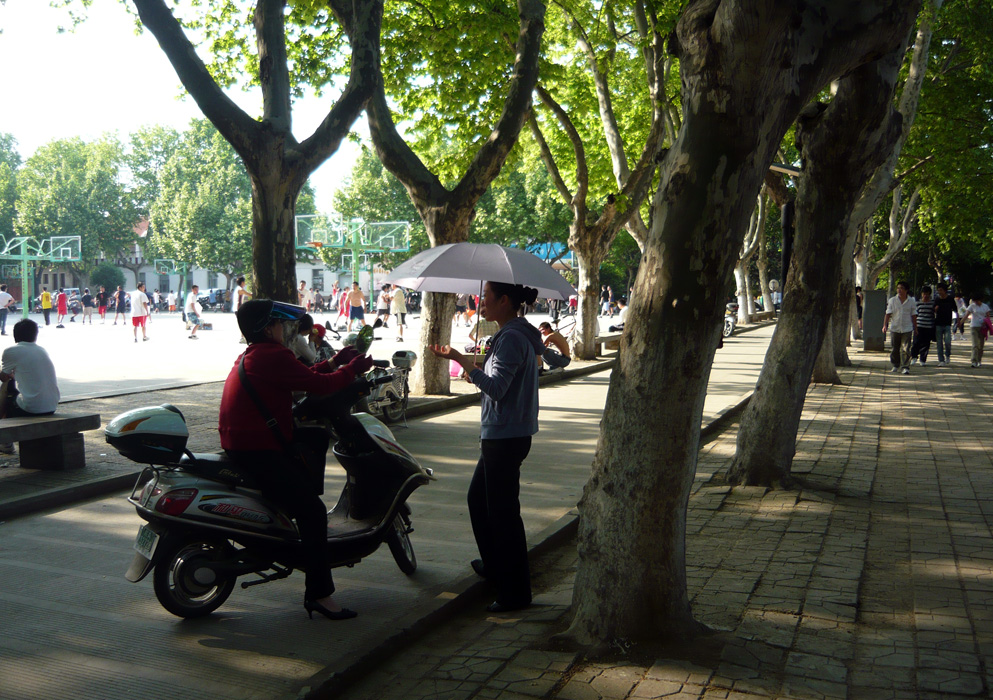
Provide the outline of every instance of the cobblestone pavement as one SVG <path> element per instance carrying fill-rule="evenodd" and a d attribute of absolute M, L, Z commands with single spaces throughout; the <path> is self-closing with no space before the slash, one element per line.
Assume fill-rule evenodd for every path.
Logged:
<path fill-rule="evenodd" d="M 534 607 L 516 614 L 492 616 L 469 611 L 394 657 L 337 697 L 355 700 L 498 698 L 559 698 L 563 700 L 617 700 L 629 698 L 728 699 L 761 697 L 883 699 L 989 697 L 993 682 L 993 542 L 991 536 L 992 437 L 986 427 L 993 408 L 993 379 L 988 369 L 970 369 L 962 356 L 949 368 L 915 368 L 910 377 L 890 374 L 883 355 L 854 357 L 858 367 L 842 371 L 843 386 L 813 386 L 808 393 L 793 470 L 805 485 L 792 491 L 723 486 L 723 475 L 734 453 L 734 428 L 702 447 L 688 514 L 687 561 L 694 615 L 718 633 L 699 649 L 639 662 L 621 650 L 613 662 L 590 661 L 567 652 L 549 651 L 548 638 L 566 625 L 576 558 L 574 546 L 563 547 L 535 569 L 543 571 Z"/>

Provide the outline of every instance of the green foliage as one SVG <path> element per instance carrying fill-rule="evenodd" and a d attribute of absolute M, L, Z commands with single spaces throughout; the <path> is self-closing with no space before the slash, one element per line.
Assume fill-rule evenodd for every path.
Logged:
<path fill-rule="evenodd" d="M 471 226 L 470 241 L 482 243 L 493 243 L 530 249 L 543 244 L 558 244 L 564 248 L 567 243 L 572 215 L 568 207 L 561 203 L 547 172 L 541 163 L 516 160 L 507 165 L 477 205 L 476 216 Z"/>
<path fill-rule="evenodd" d="M 73 266 L 80 271 L 91 269 L 100 251 L 116 251 L 138 240 L 134 228 L 138 215 L 125 188 L 121 174 L 124 161 L 122 146 L 116 138 L 106 136 L 99 140 L 88 144 L 77 138 L 54 141 L 43 146 L 26 162 L 17 175 L 18 200 L 14 230 L 19 235 L 40 239 L 56 236 L 81 236 L 82 260 Z"/>
<path fill-rule="evenodd" d="M 972 260 L 963 258 L 959 252 L 966 249 L 978 256 L 988 270 L 993 262 L 993 220 L 988 205 L 993 195 L 993 64 L 993 5 L 979 0 L 963 0 L 958 2 L 946 2 L 938 15 L 925 79 L 913 128 L 902 154 L 898 170 L 908 173 L 904 179 L 904 198 L 916 187 L 921 187 L 919 231 L 915 231 L 907 247 L 915 250 L 911 257 L 936 259 L 953 275 L 960 271 L 952 266 L 960 266 L 969 276 L 976 276 Z"/>
<path fill-rule="evenodd" d="M 641 260 L 641 251 L 634 239 L 625 231 L 620 231 L 616 237 L 609 253 L 600 270 L 600 285 L 608 285 L 615 292 L 615 296 L 627 295 L 628 291 L 632 286 Z"/>
<path fill-rule="evenodd" d="M 158 198 L 161 188 L 160 176 L 166 162 L 176 149 L 182 136 L 175 130 L 156 125 L 144 127 L 129 136 L 130 146 L 124 160 L 129 170 L 131 183 L 130 194 L 135 207 L 144 217 L 149 217 L 152 203 Z"/>
<path fill-rule="evenodd" d="M 617 190 L 611 159 L 607 146 L 588 56 L 576 43 L 580 37 L 586 39 L 597 58 L 596 66 L 608 83 L 615 116 L 631 168 L 637 161 L 648 134 L 653 108 L 649 94 L 645 61 L 642 51 L 646 48 L 634 24 L 634 0 L 627 0 L 593 3 L 577 0 L 551 5 L 546 16 L 546 47 L 540 82 L 566 111 L 583 141 L 590 180 L 591 206 Z M 573 146 L 551 113 L 542 107 L 535 110 L 537 118 L 564 180 L 573 193 L 577 187 Z M 676 3 L 663 3 L 660 9 L 660 30 L 664 36 L 674 27 L 677 14 L 671 14 Z M 667 94 L 678 101 L 679 85 L 675 70 L 666 86 Z"/>
<path fill-rule="evenodd" d="M 543 165 L 518 159 L 507 165 L 478 203 L 470 234 L 471 241 L 529 248 L 548 243 L 566 244 L 571 213 L 558 199 Z M 411 223 L 410 252 L 382 256 L 384 266 L 392 267 L 429 247 L 429 241 L 423 224 L 401 183 L 384 168 L 371 150 L 364 148 L 345 186 L 335 193 L 333 200 L 335 209 L 344 219 L 361 218 L 367 221 L 407 221 Z M 329 266 L 339 265 L 341 253 L 339 249 L 323 248 L 319 254 Z"/>
<path fill-rule="evenodd" d="M 108 290 L 116 289 L 117 286 L 123 286 L 125 282 L 125 277 L 120 268 L 109 262 L 101 262 L 95 269 L 90 276 L 91 284 L 91 289 L 97 290 L 99 286 L 103 286 Z"/>
<path fill-rule="evenodd" d="M 21 158 L 16 148 L 17 144 L 16 139 L 10 134 L 0 133 L 0 236 L 8 239 L 14 235 L 14 221 L 16 213 L 17 181 L 17 171 L 21 164 Z"/>
<path fill-rule="evenodd" d="M 251 185 L 243 163 L 231 147 L 206 119 L 192 121 L 189 130 L 181 135 L 174 151 L 165 161 L 161 171 L 159 195 L 151 205 L 151 223 L 155 232 L 154 245 L 160 257 L 171 258 L 230 275 L 249 268 L 251 264 L 252 230 Z"/>

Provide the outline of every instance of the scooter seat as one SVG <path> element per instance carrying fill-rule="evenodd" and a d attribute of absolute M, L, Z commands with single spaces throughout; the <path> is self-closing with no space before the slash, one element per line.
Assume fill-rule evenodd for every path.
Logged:
<path fill-rule="evenodd" d="M 253 476 L 238 469 L 234 466 L 227 455 L 223 453 L 194 453 L 191 460 L 190 455 L 184 455 L 178 465 L 189 472 L 202 477 L 239 487 L 258 490 L 262 487 Z"/>

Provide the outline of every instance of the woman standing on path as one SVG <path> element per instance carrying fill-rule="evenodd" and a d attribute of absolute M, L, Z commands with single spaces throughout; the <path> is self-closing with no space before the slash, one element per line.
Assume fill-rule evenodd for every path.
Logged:
<path fill-rule="evenodd" d="M 496 322 L 500 330 L 494 335 L 482 369 L 451 346 L 431 346 L 431 350 L 436 356 L 457 362 L 463 367 L 470 381 L 482 391 L 480 456 L 469 487 L 468 502 L 471 524 L 481 558 L 470 563 L 477 574 L 492 581 L 497 586 L 497 599 L 486 608 L 493 613 L 525 608 L 532 602 L 526 536 L 520 513 L 520 468 L 530 449 L 533 435 L 538 431 L 538 357 L 544 349 L 539 331 L 518 314 L 523 305 L 534 303 L 538 290 L 517 285 L 489 282 L 485 286 L 480 312 L 486 320 Z"/>

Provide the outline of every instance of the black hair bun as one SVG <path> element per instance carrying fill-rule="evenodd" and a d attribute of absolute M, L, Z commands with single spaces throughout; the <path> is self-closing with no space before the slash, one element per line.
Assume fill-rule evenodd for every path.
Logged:
<path fill-rule="evenodd" d="M 535 303 L 537 299 L 538 295 L 537 289 L 524 286 L 523 289 L 523 296 L 522 301 L 525 303 L 530 305 Z"/>

